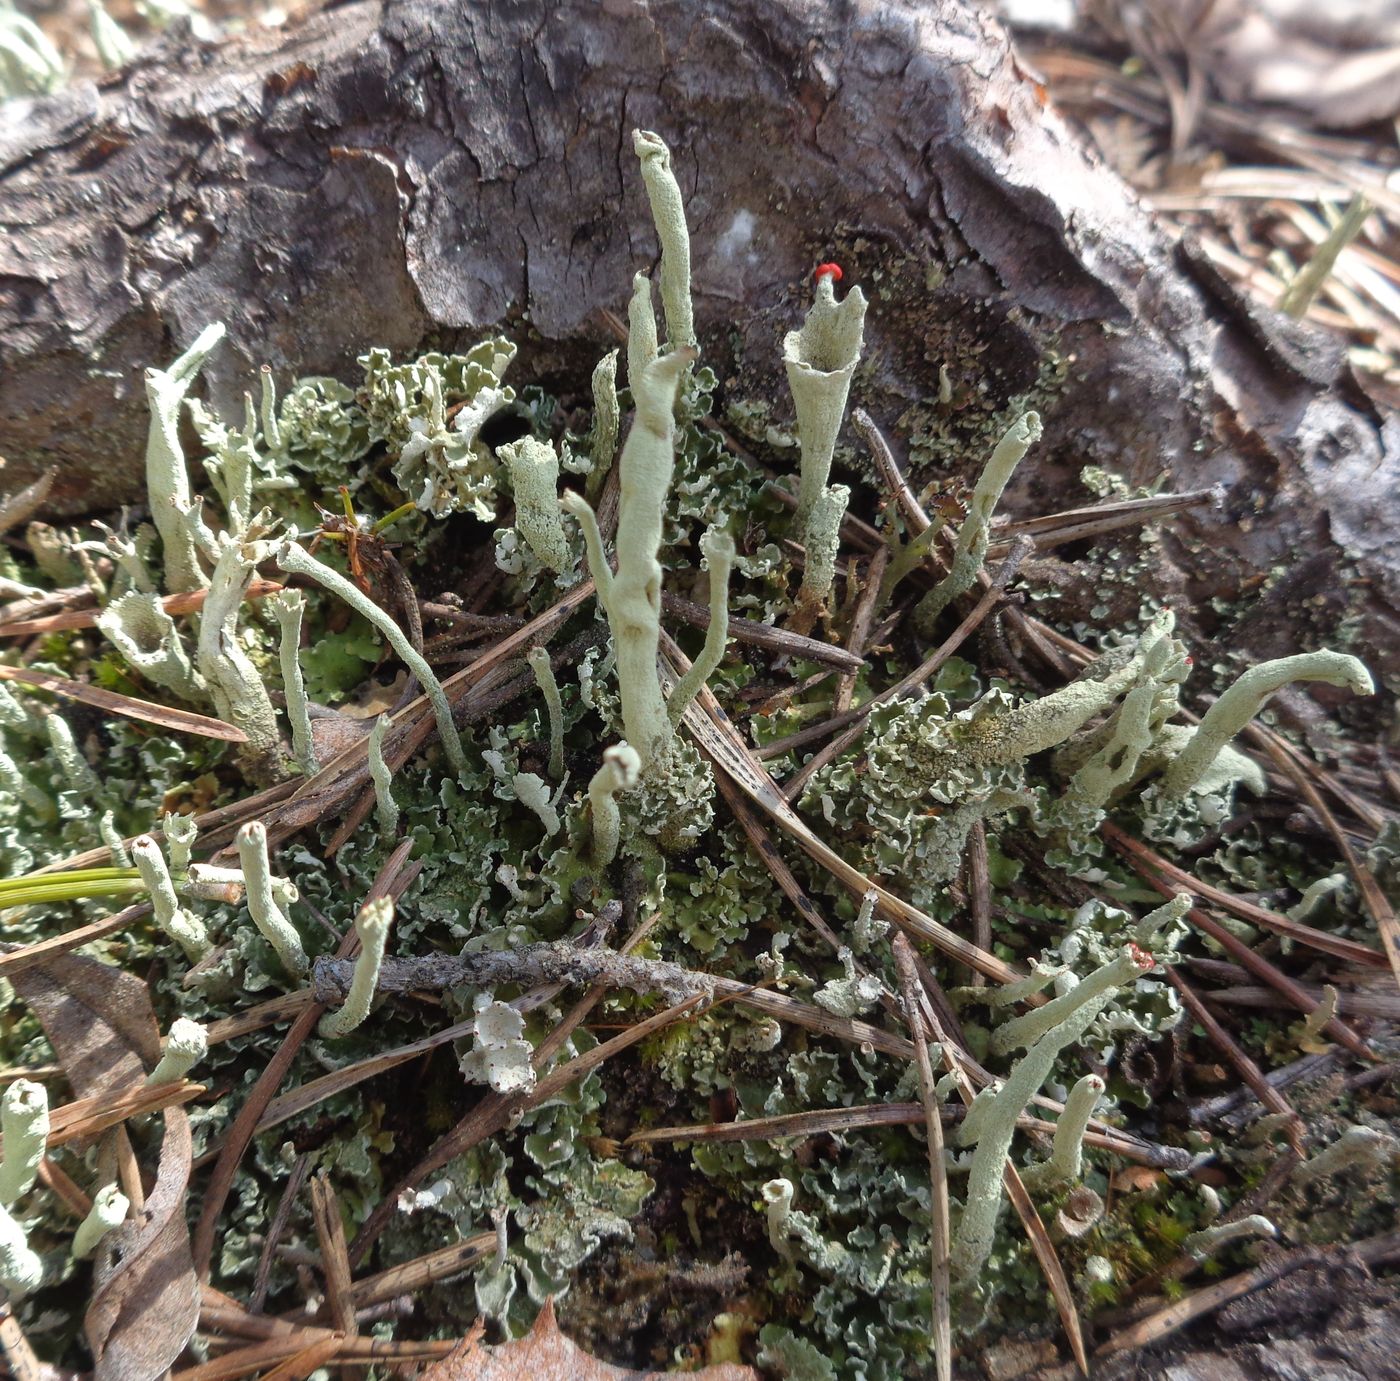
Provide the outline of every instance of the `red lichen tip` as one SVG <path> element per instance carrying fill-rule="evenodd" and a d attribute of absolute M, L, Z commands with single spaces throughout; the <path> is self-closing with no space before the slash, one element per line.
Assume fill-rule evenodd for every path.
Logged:
<path fill-rule="evenodd" d="M 1194 657 L 1191 655 L 1187 655 L 1184 659 L 1185 665 L 1190 666 L 1194 666 Z"/>
<path fill-rule="evenodd" d="M 1128 947 L 1133 961 L 1141 971 L 1147 972 L 1156 967 L 1156 960 L 1152 954 L 1135 943 L 1129 942 Z"/>
<path fill-rule="evenodd" d="M 818 265 L 813 274 L 814 281 L 820 282 L 824 277 L 829 276 L 836 282 L 840 282 L 844 276 L 840 265 L 834 262 L 825 262 Z"/>

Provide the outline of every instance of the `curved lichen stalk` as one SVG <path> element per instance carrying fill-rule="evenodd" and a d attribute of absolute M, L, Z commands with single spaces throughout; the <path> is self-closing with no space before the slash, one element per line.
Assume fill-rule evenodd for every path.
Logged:
<path fill-rule="evenodd" d="M 970 589 L 983 565 L 989 544 L 991 519 L 1003 492 L 1018 464 L 1042 433 L 1040 417 L 1035 411 L 1028 411 L 1016 419 L 997 443 L 980 476 L 969 504 L 967 515 L 959 530 L 948 574 L 922 600 L 916 610 L 916 624 L 925 635 L 942 610 L 956 597 Z"/>
<path fill-rule="evenodd" d="M 1266 662 L 1243 673 L 1209 709 L 1191 739 L 1165 773 L 1157 793 L 1165 801 L 1180 800 L 1203 777 L 1221 750 L 1251 721 L 1274 692 L 1295 681 L 1317 681 L 1350 688 L 1356 695 L 1373 695 L 1375 686 L 1365 666 L 1356 657 L 1325 649 Z"/>

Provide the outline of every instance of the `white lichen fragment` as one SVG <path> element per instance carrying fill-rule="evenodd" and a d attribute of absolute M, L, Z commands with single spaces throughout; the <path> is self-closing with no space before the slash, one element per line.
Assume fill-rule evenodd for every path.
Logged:
<path fill-rule="evenodd" d="M 549 775 L 557 782 L 562 778 L 564 771 L 564 714 L 558 685 L 547 649 L 543 647 L 534 647 L 527 656 L 527 661 L 545 702 L 550 735 Z"/>
<path fill-rule="evenodd" d="M 533 1048 L 524 1035 L 524 1018 L 507 1003 L 494 1001 L 489 993 L 481 993 L 475 1001 L 476 1021 L 474 1048 L 460 1060 L 462 1072 L 470 1080 L 487 1083 L 494 1092 L 505 1094 L 527 1094 L 534 1088 L 535 1072 L 532 1062 Z"/>
<path fill-rule="evenodd" d="M 1232 1242 L 1257 1239 L 1261 1237 L 1273 1238 L 1277 1236 L 1277 1228 L 1266 1216 L 1255 1214 L 1230 1222 L 1212 1225 L 1188 1236 L 1183 1243 L 1184 1249 L 1199 1260 L 1204 1260 Z"/>
<path fill-rule="evenodd" d="M 1352 656 L 1324 649 L 1263 663 L 1244 672 L 1209 709 L 1185 747 L 1166 770 L 1157 792 L 1163 801 L 1180 801 L 1207 771 L 1222 749 L 1251 721 L 1274 692 L 1295 681 L 1319 681 L 1349 688 L 1355 695 L 1374 695 L 1374 682 L 1364 665 Z"/>
<path fill-rule="evenodd" d="M 145 387 L 151 415 L 146 457 L 147 492 L 153 520 L 161 539 L 166 588 L 172 594 L 204 589 L 208 583 L 198 558 L 209 537 L 200 517 L 199 503 L 191 497 L 188 474 L 179 436 L 181 404 L 207 358 L 226 332 L 222 324 L 215 323 L 204 330 L 188 350 L 164 370 L 148 369 L 145 374 Z"/>
<path fill-rule="evenodd" d="M 242 826 L 235 837 L 247 890 L 247 903 L 250 915 L 257 929 L 273 948 L 282 964 L 293 977 L 300 977 L 308 971 L 309 963 L 299 936 L 274 896 L 266 830 L 261 822 L 253 821 Z"/>
<path fill-rule="evenodd" d="M 355 920 L 355 929 L 362 949 L 355 963 L 350 989 L 342 1006 L 336 1012 L 323 1015 L 318 1027 L 319 1034 L 326 1039 L 340 1039 L 355 1030 L 368 1017 L 377 985 L 387 939 L 395 915 L 392 899 L 386 897 L 373 900 L 360 909 Z"/>
<path fill-rule="evenodd" d="M 99 1188 L 93 1198 L 92 1207 L 76 1231 L 71 1247 L 73 1258 L 81 1260 L 90 1256 L 107 1233 L 120 1226 L 125 1220 L 130 1207 L 129 1200 L 114 1183 Z"/>
<path fill-rule="evenodd" d="M 50 1128 L 48 1096 L 44 1085 L 22 1078 L 10 1083 L 0 1100 L 0 1127 L 3 1131 L 3 1156 L 0 1160 L 0 1205 L 12 1204 L 32 1188 L 44 1155 Z"/>
<path fill-rule="evenodd" d="M 691 299 L 690 240 L 680 188 L 672 170 L 670 150 L 658 134 L 643 130 L 633 130 L 633 149 L 640 162 L 642 175 L 661 247 L 660 286 L 663 310 L 666 322 L 668 349 L 692 347 L 696 344 Z"/>
<path fill-rule="evenodd" d="M 300 645 L 305 602 L 304 596 L 299 590 L 284 590 L 268 599 L 268 605 L 278 622 L 280 633 L 279 656 L 294 756 L 304 776 L 313 777 L 318 769 L 312 736 L 309 705 L 300 663 Z"/>
<path fill-rule="evenodd" d="M 153 684 L 170 690 L 185 701 L 197 701 L 203 697 L 206 689 L 183 645 L 177 627 L 157 594 L 131 590 L 110 603 L 97 617 L 97 626 L 132 668 Z"/>
<path fill-rule="evenodd" d="M 844 977 L 827 982 L 813 994 L 813 1000 L 828 1011 L 838 1016 L 852 1018 L 867 1012 L 878 999 L 882 991 L 880 980 L 871 974 L 858 972 L 850 947 L 842 946 L 836 953 L 845 970 Z"/>
<path fill-rule="evenodd" d="M 277 561 L 282 570 L 311 578 L 342 600 L 376 627 L 388 640 L 396 653 L 421 684 L 430 701 L 439 735 L 453 771 L 460 776 L 466 771 L 466 758 L 445 692 L 432 669 L 389 615 L 359 590 L 351 581 L 317 560 L 290 540 L 281 545 L 277 552 Z"/>
<path fill-rule="evenodd" d="M 559 573 L 569 564 L 570 554 L 561 519 L 558 499 L 559 457 L 552 444 L 529 436 L 499 448 L 497 454 L 508 467 L 515 503 L 515 526 L 537 559 L 549 570 Z"/>
<path fill-rule="evenodd" d="M 43 1280 L 43 1266 L 40 1257 L 29 1246 L 24 1229 L 4 1206 L 0 1206 L 0 1286 L 13 1299 L 20 1299 L 36 1290 Z"/>
<path fill-rule="evenodd" d="M 955 598 L 970 589 L 983 565 L 989 544 L 991 518 L 1006 486 L 1020 461 L 1042 434 L 1040 415 L 1029 410 L 1014 421 L 996 445 L 978 480 L 956 540 L 954 554 L 947 574 L 921 601 L 916 611 L 916 619 L 921 631 L 927 632 L 943 609 Z"/>
<path fill-rule="evenodd" d="M 181 907 L 164 857 L 154 839 L 149 836 L 142 836 L 134 841 L 131 850 L 133 861 L 150 896 L 156 925 L 178 943 L 191 963 L 197 963 L 208 951 L 210 943 L 203 923 L 197 916 Z"/>
<path fill-rule="evenodd" d="M 388 837 L 396 834 L 399 818 L 399 808 L 392 794 L 392 774 L 383 754 L 383 744 L 385 735 L 392 722 L 390 715 L 381 714 L 376 719 L 368 740 L 368 763 L 375 794 L 377 819 L 381 832 Z"/>
<path fill-rule="evenodd" d="M 177 1082 L 184 1079 L 192 1067 L 206 1056 L 208 1049 L 208 1037 L 206 1029 L 200 1023 L 184 1018 L 177 1018 L 172 1024 L 166 1038 L 161 1058 L 146 1080 L 148 1086 Z"/>
<path fill-rule="evenodd" d="M 635 787 L 641 770 L 640 757 L 625 741 L 612 746 L 604 751 L 602 763 L 590 782 L 588 790 L 591 826 L 591 853 L 594 863 L 600 867 L 607 867 L 616 856 L 620 842 L 621 821 L 616 796 Z"/>

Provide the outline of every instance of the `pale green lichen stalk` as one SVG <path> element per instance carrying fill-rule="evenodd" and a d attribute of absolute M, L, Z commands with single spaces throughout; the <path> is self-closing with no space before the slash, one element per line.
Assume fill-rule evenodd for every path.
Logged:
<path fill-rule="evenodd" d="M 384 737 L 392 722 L 390 716 L 381 714 L 376 719 L 368 740 L 368 763 L 375 794 L 377 819 L 381 832 L 387 837 L 396 834 L 399 818 L 399 808 L 392 793 L 392 773 L 384 757 L 383 748 Z"/>
<path fill-rule="evenodd" d="M 1188 1236 L 1183 1243 L 1183 1249 L 1199 1260 L 1204 1260 L 1231 1243 L 1242 1241 L 1277 1237 L 1278 1231 L 1274 1223 L 1263 1215 L 1255 1214 L 1231 1222 L 1212 1225 Z"/>
<path fill-rule="evenodd" d="M 674 401 L 681 372 L 692 355 L 679 351 L 655 361 L 632 386 L 637 415 L 620 457 L 620 502 L 617 535 L 617 571 L 613 573 L 605 556 L 595 516 L 581 496 L 567 491 L 560 502 L 580 522 L 586 543 L 590 572 L 612 633 L 626 739 L 638 753 L 645 771 L 663 754 L 673 730 L 657 672 L 662 572 L 657 555 L 662 541 L 665 506 L 674 467 Z"/>
<path fill-rule="evenodd" d="M 615 457 L 620 429 L 620 409 L 616 384 L 618 350 L 612 350 L 595 367 L 591 382 L 594 410 L 594 418 L 590 441 L 589 470 L 585 493 L 590 502 L 596 502 Z"/>
<path fill-rule="evenodd" d="M 236 840 L 247 891 L 247 906 L 255 926 L 272 947 L 285 968 L 293 977 L 300 977 L 308 971 L 309 963 L 299 936 L 274 896 L 266 830 L 261 822 L 253 821 L 242 826 L 237 833 Z"/>
<path fill-rule="evenodd" d="M 305 602 L 303 594 L 296 590 L 284 590 L 270 598 L 268 603 L 278 622 L 280 632 L 279 655 L 294 756 L 304 776 L 309 777 L 316 775 L 318 766 L 313 743 L 309 707 L 300 662 L 300 645 Z"/>
<path fill-rule="evenodd" d="M 120 1226 L 125 1220 L 130 1207 L 129 1201 L 115 1184 L 107 1184 L 96 1191 L 91 1208 L 76 1232 L 72 1244 L 72 1256 L 80 1260 L 90 1257 L 106 1234 Z"/>
<path fill-rule="evenodd" d="M 1181 753 L 1168 768 L 1158 788 L 1158 796 L 1165 801 L 1180 800 L 1201 779 L 1224 747 L 1251 721 L 1274 692 L 1296 681 L 1317 681 L 1348 688 L 1356 695 L 1374 695 L 1374 683 L 1363 663 L 1351 656 L 1324 649 L 1267 662 L 1246 671 L 1212 705 Z"/>
<path fill-rule="evenodd" d="M 149 836 L 142 836 L 134 841 L 131 852 L 133 861 L 150 896 L 156 925 L 178 943 L 191 963 L 197 963 L 208 952 L 210 943 L 202 920 L 181 906 L 164 857 L 154 839 Z"/>
<path fill-rule="evenodd" d="M 728 587 L 736 552 L 733 540 L 722 528 L 709 528 L 701 538 L 701 550 L 709 568 L 710 619 L 700 654 L 676 684 L 668 701 L 668 714 L 672 726 L 678 726 L 685 711 L 719 665 L 728 637 Z"/>
<path fill-rule="evenodd" d="M 1042 434 L 1040 416 L 1032 410 L 1016 419 L 994 448 L 975 487 L 966 516 L 959 530 L 950 567 L 943 579 L 921 601 L 916 611 L 916 620 L 921 632 L 927 633 L 938 616 L 953 599 L 970 589 L 983 565 L 990 540 L 990 525 L 993 514 L 1005 488 L 1020 461 Z"/>
<path fill-rule="evenodd" d="M 201 617 L 197 654 L 198 668 L 209 686 L 219 716 L 248 735 L 246 750 L 256 761 L 271 763 L 281 755 L 276 712 L 265 684 L 241 640 L 239 625 L 243 605 L 256 565 L 268 554 L 265 543 L 241 541 L 223 534 Z"/>
<path fill-rule="evenodd" d="M 850 496 L 849 486 L 838 484 L 824 488 L 812 509 L 805 531 L 805 555 L 802 580 L 798 595 L 795 616 L 790 625 L 793 632 L 806 633 L 826 606 L 833 587 L 842 523 Z"/>
<path fill-rule="evenodd" d="M 1024 1182 L 1030 1187 L 1045 1189 L 1059 1185 L 1076 1183 L 1081 1179 L 1083 1170 L 1083 1140 L 1087 1125 L 1106 1087 L 1103 1078 L 1094 1074 L 1088 1074 L 1079 1079 L 1071 1090 L 1056 1125 L 1050 1157 L 1044 1162 L 1022 1172 Z"/>
<path fill-rule="evenodd" d="M 341 1039 L 359 1027 L 367 1017 L 373 1001 L 388 935 L 394 918 L 393 899 L 385 897 L 373 900 L 362 907 L 356 916 L 355 929 L 362 948 L 356 962 L 349 991 L 343 1004 L 337 1011 L 323 1016 L 318 1026 L 318 1032 L 324 1039 Z"/>
<path fill-rule="evenodd" d="M 976 1140 L 963 1211 L 954 1240 L 951 1258 L 955 1279 L 973 1281 L 993 1249 L 996 1221 L 1002 1198 L 1002 1180 L 1018 1116 L 1043 1084 L 1062 1050 L 1082 1039 L 1119 990 L 1156 966 L 1156 956 L 1142 947 L 1190 906 L 1190 898 L 1183 893 L 1142 920 L 1136 930 L 1136 942 L 1123 947 L 1118 956 L 1061 997 L 997 1030 L 994 1043 L 1002 1050 L 1029 1043 L 1029 1047 L 999 1091 L 979 1097 L 957 1136 L 961 1145 Z"/>
<path fill-rule="evenodd" d="M 152 1086 L 183 1080 L 193 1066 L 204 1058 L 208 1050 L 208 1037 L 206 1029 L 200 1023 L 184 1018 L 177 1018 L 172 1024 L 166 1038 L 161 1058 L 147 1079 L 147 1085 Z"/>
<path fill-rule="evenodd" d="M 384 635 L 400 658 L 421 684 L 429 699 L 442 743 L 453 771 L 460 776 L 466 769 L 466 758 L 444 689 L 432 669 L 393 620 L 349 580 L 316 559 L 289 539 L 277 549 L 277 563 L 284 571 L 311 578 L 368 620 Z"/>
<path fill-rule="evenodd" d="M 835 298 L 832 273 L 818 278 L 814 302 L 801 329 L 786 334 L 783 344 L 783 360 L 794 401 L 801 452 L 801 466 L 795 523 L 804 547 L 811 547 L 810 519 L 827 487 L 837 438 L 845 412 L 851 382 L 862 351 L 866 298 L 856 286 L 839 303 Z"/>
<path fill-rule="evenodd" d="M 18 1079 L 11 1083 L 0 1098 L 0 1127 L 3 1131 L 3 1155 L 0 1159 L 0 1205 L 11 1205 L 33 1187 L 44 1155 L 50 1128 L 48 1096 L 45 1087 L 27 1079 Z"/>
<path fill-rule="evenodd" d="M 602 764 L 591 779 L 588 791 L 591 826 L 591 854 L 596 866 L 607 867 L 616 856 L 620 841 L 621 824 L 620 813 L 616 800 L 618 794 L 635 786 L 641 770 L 640 756 L 625 741 L 605 749 Z"/>
<path fill-rule="evenodd" d="M 548 651 L 545 647 L 534 647 L 526 657 L 546 705 L 550 736 L 549 774 L 556 782 L 562 778 L 564 771 L 564 716 L 561 698 Z"/>
<path fill-rule="evenodd" d="M 166 611 L 158 594 L 132 589 L 108 604 L 97 617 L 97 626 L 131 666 L 153 684 L 170 690 L 183 700 L 194 701 L 204 698 L 207 689 L 188 656 L 174 621 Z"/>
<path fill-rule="evenodd" d="M 4 1206 L 0 1206 L 0 1285 L 12 1299 L 20 1299 L 36 1290 L 43 1280 L 43 1264 L 38 1254 L 30 1248 L 23 1228 Z"/>
<path fill-rule="evenodd" d="M 553 444 L 528 436 L 497 450 L 508 468 L 515 502 L 515 525 L 531 551 L 544 567 L 556 573 L 563 571 L 569 563 L 570 555 L 560 516 L 558 497 L 559 458 Z"/>
<path fill-rule="evenodd" d="M 641 171 L 662 250 L 660 272 L 662 304 L 666 322 L 668 350 L 692 347 L 696 344 L 691 299 L 690 241 L 680 189 L 672 170 L 670 151 L 660 136 L 650 131 L 633 130 L 633 147 L 641 165 Z"/>
<path fill-rule="evenodd" d="M 181 406 L 190 388 L 211 352 L 224 336 L 225 327 L 218 322 L 205 329 L 186 352 L 176 359 L 166 370 L 147 369 L 145 385 L 151 416 L 146 458 L 147 488 L 152 517 L 161 539 L 166 587 L 171 594 L 204 589 L 208 583 L 200 564 L 200 552 L 206 538 L 199 512 L 199 503 L 191 497 L 188 473 L 179 437 Z"/>
<path fill-rule="evenodd" d="M 75 739 L 71 727 L 61 714 L 53 713 L 46 717 L 45 724 L 48 734 L 50 747 L 68 789 L 89 798 L 99 793 L 98 780 Z"/>

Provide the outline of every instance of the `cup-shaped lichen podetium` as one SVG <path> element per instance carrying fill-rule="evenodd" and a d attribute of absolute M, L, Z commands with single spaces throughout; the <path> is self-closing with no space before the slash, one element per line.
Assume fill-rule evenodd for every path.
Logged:
<path fill-rule="evenodd" d="M 800 532 L 805 532 L 808 519 L 827 486 L 836 439 L 844 414 L 851 381 L 861 353 L 866 300 L 859 288 L 853 288 L 840 302 L 836 300 L 833 283 L 836 273 L 829 271 L 818 276 L 815 299 L 802 328 L 787 334 L 783 344 L 784 363 L 794 400 L 801 450 L 801 470 L 796 521 Z"/>

